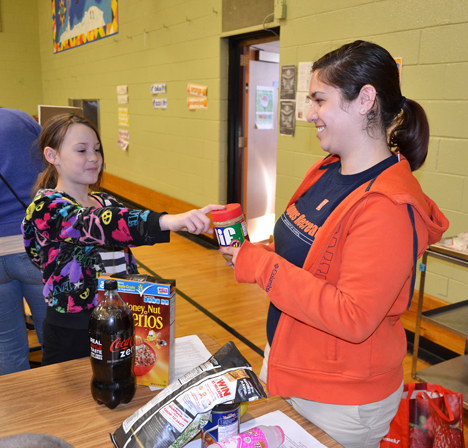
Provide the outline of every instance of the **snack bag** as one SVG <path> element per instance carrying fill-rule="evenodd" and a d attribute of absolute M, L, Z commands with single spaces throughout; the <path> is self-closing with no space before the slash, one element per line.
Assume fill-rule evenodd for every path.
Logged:
<path fill-rule="evenodd" d="M 225 403 L 237 403 L 256 400 L 267 396 L 251 366 L 238 350 L 231 340 L 207 361 L 176 380 L 145 405 L 124 421 L 122 425 L 110 436 L 116 448 L 170 448 L 181 448 L 193 438 L 207 423 L 214 406 Z"/>

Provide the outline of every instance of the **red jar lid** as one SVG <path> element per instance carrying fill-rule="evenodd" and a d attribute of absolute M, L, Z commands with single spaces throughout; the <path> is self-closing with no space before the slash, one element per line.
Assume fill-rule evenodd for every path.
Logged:
<path fill-rule="evenodd" d="M 230 203 L 232 204 L 227 204 L 225 210 L 215 210 L 211 211 L 211 215 L 214 222 L 221 222 L 228 221 L 240 216 L 242 213 L 242 209 L 240 203 Z"/>

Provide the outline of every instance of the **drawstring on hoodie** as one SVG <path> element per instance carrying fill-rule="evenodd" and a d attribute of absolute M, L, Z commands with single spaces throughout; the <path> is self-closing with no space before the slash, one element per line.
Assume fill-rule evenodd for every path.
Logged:
<path fill-rule="evenodd" d="M 417 255 L 418 253 L 418 237 L 417 235 L 413 210 L 410 204 L 407 204 L 408 213 L 413 227 L 413 258 L 414 262 L 412 278 L 411 283 L 410 296 L 408 304 L 407 311 L 410 308 L 414 292 L 416 276 Z"/>
<path fill-rule="evenodd" d="M 413 271 L 411 283 L 410 295 L 407 310 L 410 308 L 414 292 L 416 277 L 417 256 L 418 252 L 418 238 L 416 230 L 414 214 L 413 210 L 410 204 L 407 204 L 408 213 L 410 218 L 413 229 L 413 261 L 414 259 L 413 266 Z M 376 176 L 375 178 L 371 180 L 367 187 L 365 191 L 368 192 L 377 178 Z"/>

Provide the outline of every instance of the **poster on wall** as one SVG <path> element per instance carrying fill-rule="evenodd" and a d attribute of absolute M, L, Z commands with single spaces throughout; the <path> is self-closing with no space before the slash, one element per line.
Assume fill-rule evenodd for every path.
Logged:
<path fill-rule="evenodd" d="M 279 118 L 280 135 L 293 137 L 295 126 L 295 101 L 285 100 L 281 100 L 280 103 L 280 120 Z"/>
<path fill-rule="evenodd" d="M 311 76 L 312 78 L 312 72 L 313 62 L 300 62 L 299 64 L 298 83 L 298 91 L 304 91 L 308 92 L 309 91 Z"/>
<path fill-rule="evenodd" d="M 296 101 L 296 121 L 307 121 L 307 116 L 312 102 L 310 98 L 309 97 L 308 93 L 304 92 L 297 92 Z"/>
<path fill-rule="evenodd" d="M 118 33 L 118 0 L 52 0 L 53 28 L 53 39 L 54 53 L 60 52 L 66 50 Z"/>
<path fill-rule="evenodd" d="M 187 105 L 189 110 L 206 109 L 207 109 L 207 98 L 205 97 L 201 98 L 197 98 L 193 97 L 194 98 L 187 98 Z"/>
<path fill-rule="evenodd" d="M 296 69 L 295 65 L 286 65 L 281 67 L 281 93 L 280 99 L 294 99 L 296 90 Z"/>
<path fill-rule="evenodd" d="M 167 109 L 168 107 L 168 103 L 167 98 L 153 98 L 152 100 L 153 108 L 156 109 Z"/>
<path fill-rule="evenodd" d="M 193 96 L 204 97 L 208 96 L 207 95 L 207 86 L 189 83 L 187 87 L 187 93 Z"/>
<path fill-rule="evenodd" d="M 121 126 L 129 126 L 129 115 L 128 108 L 118 108 L 118 125 Z"/>
<path fill-rule="evenodd" d="M 274 113 L 274 87 L 257 86 L 256 97 L 256 120 L 255 122 L 257 129 L 273 129 L 274 127 L 273 119 Z"/>

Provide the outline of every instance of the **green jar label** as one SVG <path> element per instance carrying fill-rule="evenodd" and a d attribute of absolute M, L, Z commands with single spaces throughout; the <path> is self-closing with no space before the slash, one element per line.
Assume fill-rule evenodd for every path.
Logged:
<path fill-rule="evenodd" d="M 216 227 L 215 229 L 218 241 L 220 246 L 229 247 L 227 246 L 236 247 L 240 247 L 245 240 L 244 225 L 243 226 L 244 221 L 228 226 L 224 227 Z"/>

